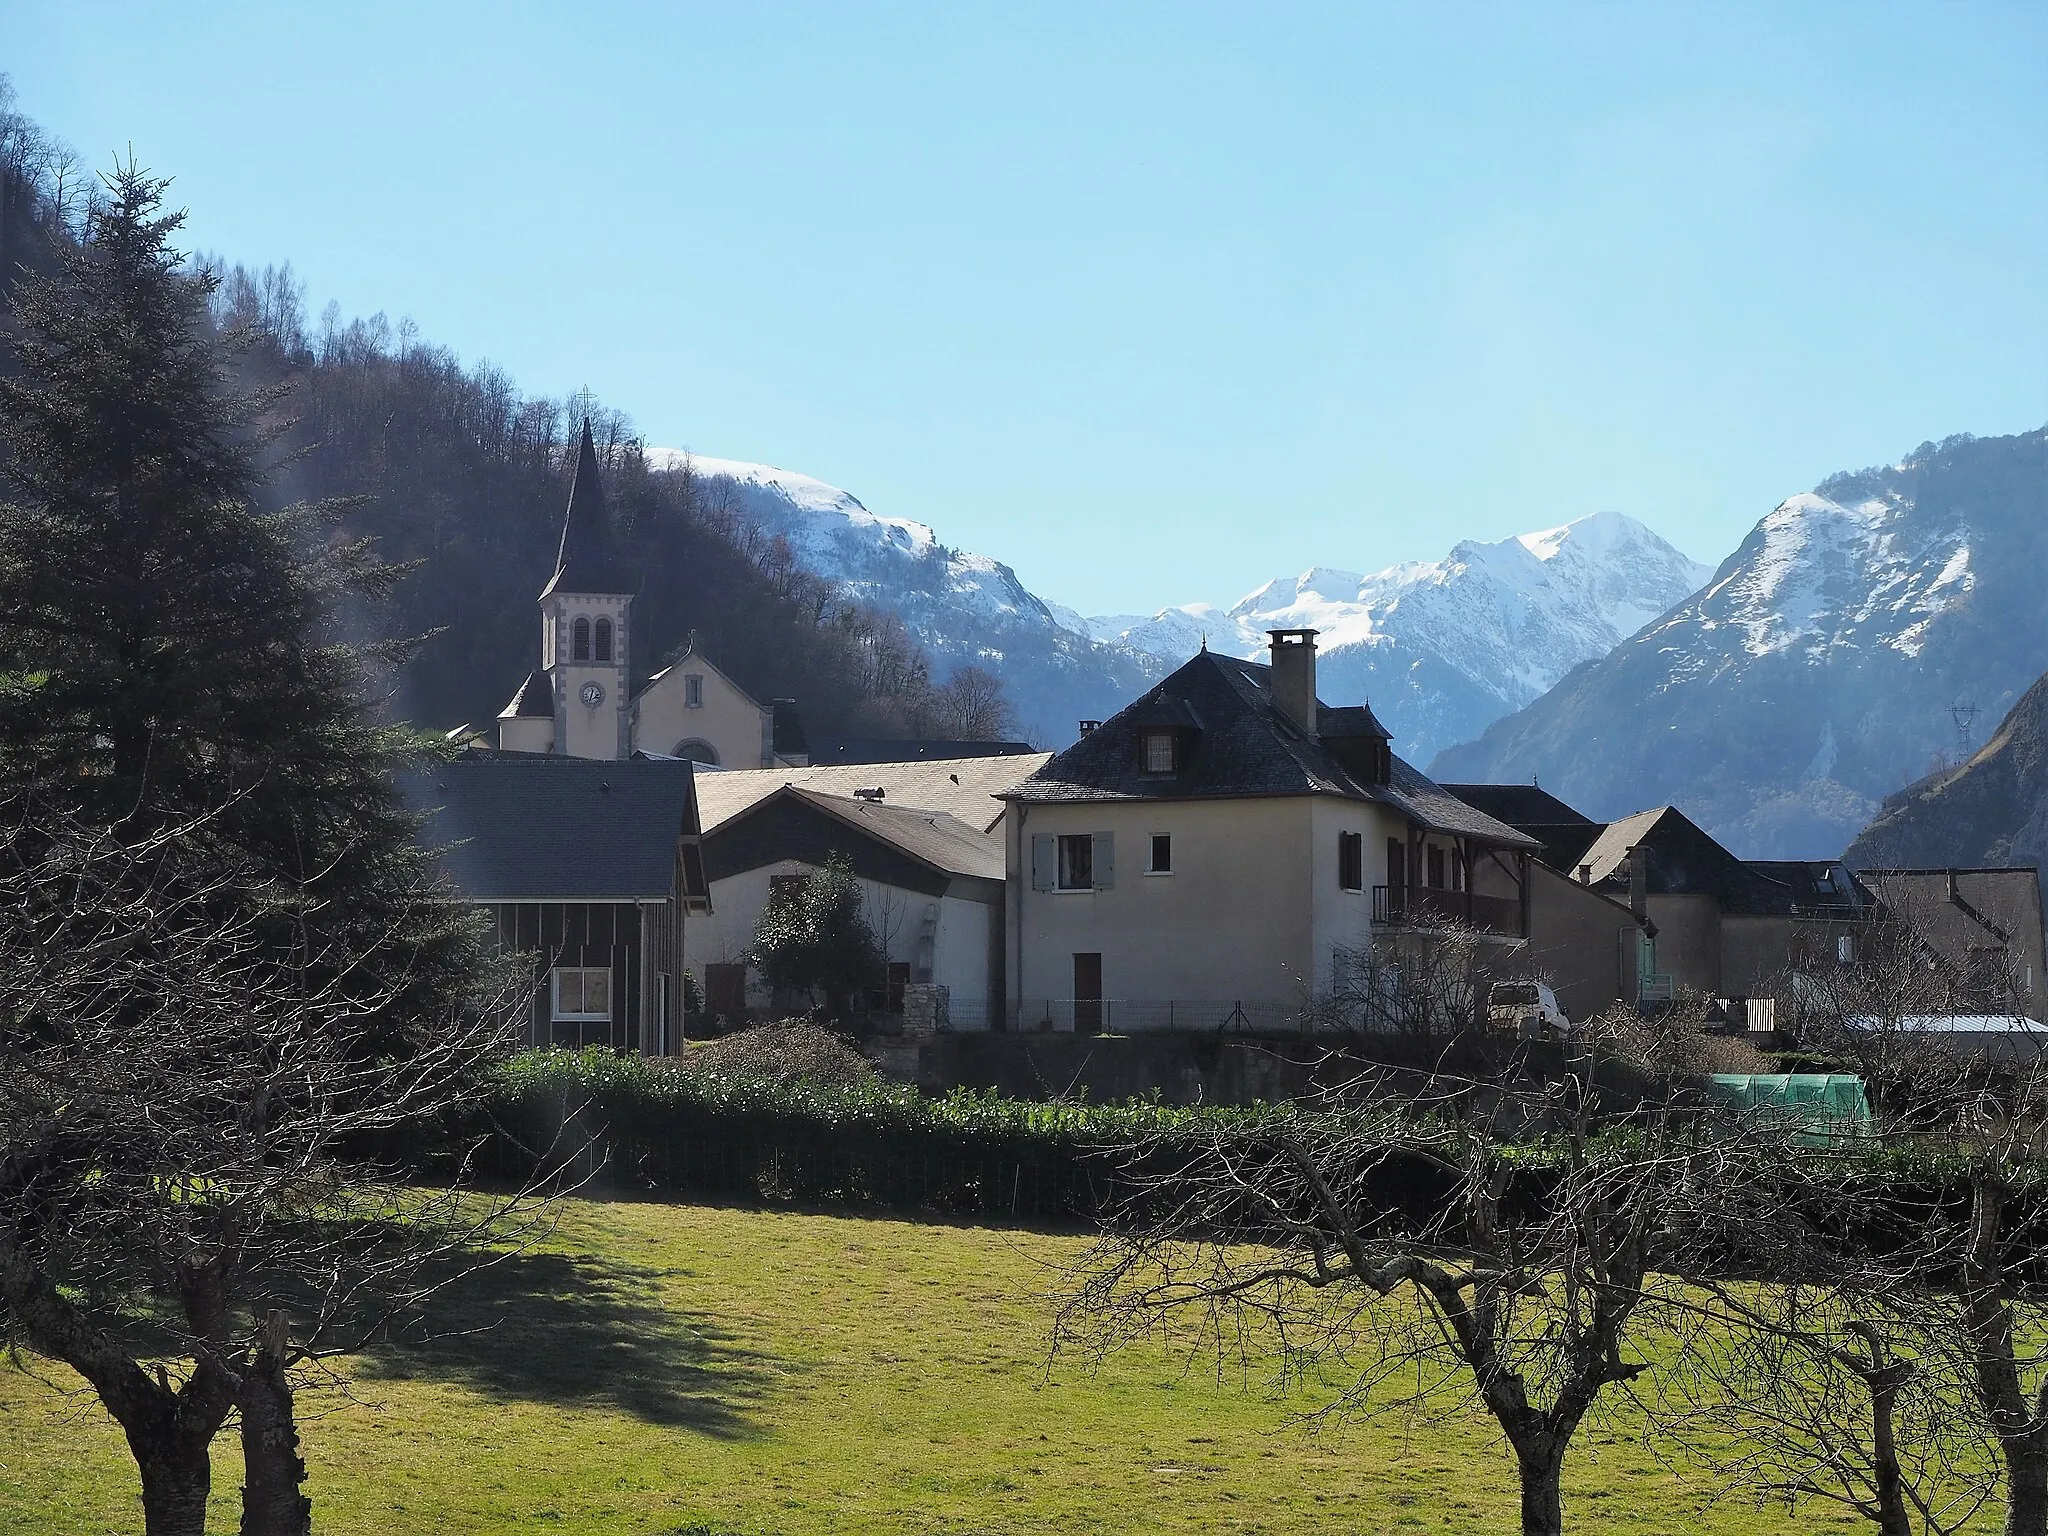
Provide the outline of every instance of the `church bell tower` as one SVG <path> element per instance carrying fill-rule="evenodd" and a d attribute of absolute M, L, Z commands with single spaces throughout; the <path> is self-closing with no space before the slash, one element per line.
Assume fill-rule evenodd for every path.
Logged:
<path fill-rule="evenodd" d="M 573 474 L 556 570 L 542 593 L 542 671 L 551 686 L 554 722 L 552 752 L 585 758 L 620 759 L 631 754 L 629 675 L 631 586 L 616 563 L 593 438 L 586 417 Z"/>

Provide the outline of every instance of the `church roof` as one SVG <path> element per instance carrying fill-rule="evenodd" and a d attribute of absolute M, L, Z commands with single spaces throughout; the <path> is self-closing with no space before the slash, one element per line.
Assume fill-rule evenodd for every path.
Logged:
<path fill-rule="evenodd" d="M 593 438 L 587 417 L 583 426 L 565 517 L 556 570 L 541 595 L 545 597 L 556 591 L 607 594 L 633 591 L 615 563 L 609 520 Z"/>
<path fill-rule="evenodd" d="M 545 671 L 535 670 L 527 676 L 506 706 L 499 713 L 498 718 L 552 718 L 554 713 L 553 689 L 551 680 Z"/>
<path fill-rule="evenodd" d="M 426 818 L 419 837 L 463 896 L 472 901 L 614 901 L 671 899 L 677 895 L 678 839 L 698 832 L 692 763 L 679 760 L 604 761 L 548 755 L 473 754 L 406 779 L 407 803 Z"/>

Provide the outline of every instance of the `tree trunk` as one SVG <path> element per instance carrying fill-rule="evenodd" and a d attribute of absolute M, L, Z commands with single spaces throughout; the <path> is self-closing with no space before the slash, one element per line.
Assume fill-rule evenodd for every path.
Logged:
<path fill-rule="evenodd" d="M 2007 1471 L 2008 1496 L 2007 1513 L 2004 1529 L 2006 1536 L 2048 1536 L 2048 1447 L 2044 1447 L 2041 1431 L 2038 1426 L 2022 1436 L 2000 1437 Z"/>
<path fill-rule="evenodd" d="M 294 1396 L 287 1373 L 288 1332 L 283 1313 L 271 1312 L 242 1379 L 238 1400 L 246 1475 L 240 1530 L 242 1536 L 310 1536 L 312 1503 L 302 1491 L 306 1473 L 294 1416 Z"/>
<path fill-rule="evenodd" d="M 1562 1536 L 1561 1478 L 1566 1441 L 1546 1431 L 1538 1431 L 1514 1441 L 1520 1484 L 1521 1520 L 1522 1536 Z"/>
<path fill-rule="evenodd" d="M 211 1470 L 207 1441 L 178 1432 L 152 1433 L 130 1429 L 127 1438 L 140 1472 L 145 1536 L 205 1536 Z"/>
<path fill-rule="evenodd" d="M 1904 1479 L 1898 1459 L 1894 1421 L 1898 1387 L 1896 1381 L 1881 1370 L 1866 1378 L 1870 1391 L 1872 1407 L 1873 1450 L 1872 1465 L 1880 1536 L 1913 1536 L 1912 1523 L 1904 1492 Z"/>

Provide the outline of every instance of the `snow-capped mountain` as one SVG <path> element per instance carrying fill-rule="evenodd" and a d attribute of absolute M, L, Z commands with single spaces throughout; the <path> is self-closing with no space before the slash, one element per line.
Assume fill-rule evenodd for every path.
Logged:
<path fill-rule="evenodd" d="M 854 495 L 815 478 L 780 468 L 654 448 L 646 453 L 655 468 L 677 468 L 686 460 L 714 498 L 729 497 L 733 508 L 768 532 L 785 536 L 803 567 L 837 581 L 848 597 L 896 612 L 931 653 L 941 675 L 958 665 L 980 664 L 1002 676 L 1022 734 L 1039 745 L 1062 747 L 1074 740 L 1079 718 L 1104 718 L 1130 701 L 1166 670 L 1156 657 L 1126 646 L 1098 641 L 1055 618 L 1047 604 L 1025 589 L 1009 566 L 989 557 L 948 548 L 925 523 L 873 514 Z"/>
<path fill-rule="evenodd" d="M 1193 603 L 1148 616 L 1110 615 L 1083 620 L 1061 609 L 1054 616 L 1097 639 L 1127 645 L 1176 664 L 1204 644 L 1250 658 L 1264 653 L 1270 628 L 1317 628 L 1320 691 L 1327 703 L 1369 698 L 1403 755 L 1422 761 L 1539 697 L 1575 666 L 1598 657 L 1700 588 L 1711 574 L 1642 524 L 1619 513 L 1603 512 L 1557 527 L 1489 543 L 1463 541 L 1441 560 L 1400 564 L 1369 575 L 1323 567 L 1268 583 L 1228 608 Z"/>
<path fill-rule="evenodd" d="M 1771 510 L 1699 594 L 1470 744 L 1441 753 L 1431 769 L 1442 780 L 1526 780 L 1532 775 L 1591 815 L 1612 816 L 1671 801 L 1748 856 L 1834 857 L 1883 799 L 1948 756 L 1969 755 L 1988 728 L 2048 667 L 2048 606 L 2040 598 L 2048 551 L 2048 429 L 2020 436 L 1926 444 L 1898 465 L 1837 476 Z M 1975 739 L 1958 741 L 1956 705 Z"/>

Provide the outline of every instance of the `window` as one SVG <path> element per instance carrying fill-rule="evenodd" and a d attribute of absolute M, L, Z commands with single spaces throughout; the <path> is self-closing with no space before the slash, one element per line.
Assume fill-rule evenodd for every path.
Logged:
<path fill-rule="evenodd" d="M 1153 731 L 1145 734 L 1143 740 L 1144 771 L 1149 774 L 1173 774 L 1176 770 L 1176 742 L 1174 734 L 1169 731 Z"/>
<path fill-rule="evenodd" d="M 611 973 L 608 969 L 586 968 L 557 968 L 552 973 L 554 1018 L 576 1020 L 608 1020 L 611 1016 Z"/>
<path fill-rule="evenodd" d="M 675 746 L 671 755 L 711 766 L 718 766 L 719 758 L 716 749 L 709 743 L 701 739 L 693 738 L 684 740 Z"/>
<path fill-rule="evenodd" d="M 1854 964 L 1856 957 L 1855 940 L 1853 936 L 1845 934 L 1837 937 L 1837 963 L 1844 966 Z"/>
<path fill-rule="evenodd" d="M 1114 885 L 1114 833 L 1054 834 L 1033 834 L 1031 841 L 1031 889 L 1045 891 L 1107 890 Z"/>
<path fill-rule="evenodd" d="M 1338 840 L 1338 877 L 1340 888 L 1347 891 L 1359 891 L 1363 889 L 1363 835 L 1355 832 L 1340 832 Z"/>
<path fill-rule="evenodd" d="M 703 704 L 703 679 L 701 675 L 691 674 L 684 677 L 685 708 L 701 708 Z"/>
<path fill-rule="evenodd" d="M 1147 870 L 1147 874 L 1168 874 L 1172 872 L 1172 862 L 1171 839 L 1169 835 L 1152 835 L 1150 839 L 1150 862 Z"/>
<path fill-rule="evenodd" d="M 572 628 L 572 661 L 587 662 L 591 656 L 591 628 L 588 618 L 578 617 L 574 622 Z"/>
<path fill-rule="evenodd" d="M 1430 845 L 1427 850 L 1427 883 L 1430 888 L 1440 890 L 1445 887 L 1445 864 L 1444 851 L 1440 846 Z"/>
<path fill-rule="evenodd" d="M 601 618 L 596 622 L 595 631 L 594 660 L 601 663 L 610 663 L 613 659 L 613 626 L 610 620 Z"/>
<path fill-rule="evenodd" d="M 1092 889 L 1094 882 L 1093 851 L 1093 836 L 1088 834 L 1058 836 L 1058 888 L 1062 890 Z"/>

